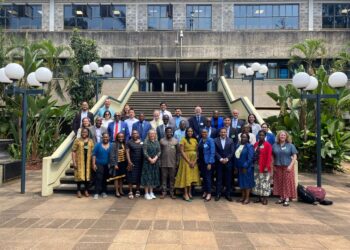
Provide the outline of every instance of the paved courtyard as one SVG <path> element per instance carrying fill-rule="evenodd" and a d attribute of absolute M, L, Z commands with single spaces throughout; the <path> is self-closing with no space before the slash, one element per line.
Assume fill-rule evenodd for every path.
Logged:
<path fill-rule="evenodd" d="M 324 180 L 324 187 L 327 191 L 327 197 L 335 202 L 333 206 L 310 205 L 294 202 L 287 208 L 274 204 L 275 199 L 271 198 L 268 207 L 257 204 L 242 205 L 234 202 L 230 203 L 223 199 L 218 202 L 212 201 L 206 204 L 198 197 L 191 203 L 171 199 L 147 201 L 143 199 L 130 200 L 126 198 L 118 199 L 111 196 L 105 199 L 94 200 L 90 198 L 77 199 L 73 194 L 55 194 L 50 197 L 40 197 L 41 171 L 28 171 L 27 192 L 24 196 L 19 193 L 19 180 L 0 187 L 0 249 L 167 249 L 329 249 L 350 249 L 350 175 L 325 175 Z M 302 175 L 299 180 L 306 185 L 314 183 L 311 175 Z"/>

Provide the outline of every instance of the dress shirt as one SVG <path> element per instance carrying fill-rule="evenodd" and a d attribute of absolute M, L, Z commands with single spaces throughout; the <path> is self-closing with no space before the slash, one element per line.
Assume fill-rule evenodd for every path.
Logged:
<path fill-rule="evenodd" d="M 163 119 L 163 115 L 168 115 L 169 116 L 169 120 L 172 119 L 172 114 L 167 110 L 163 110 L 165 111 L 160 110 L 160 119 L 162 120 Z"/>
<path fill-rule="evenodd" d="M 238 117 L 237 119 L 233 118 L 232 122 L 232 126 L 233 128 L 237 128 L 238 122 Z"/>
<path fill-rule="evenodd" d="M 106 112 L 104 111 L 109 111 L 111 113 L 111 117 L 114 117 L 115 112 L 112 108 L 108 107 L 110 108 L 107 108 L 104 106 L 100 108 L 98 112 L 98 116 L 101 117 L 103 117 L 104 113 Z"/>
<path fill-rule="evenodd" d="M 97 143 L 100 143 L 101 141 L 102 136 L 101 129 L 102 128 L 99 128 L 95 127 L 96 139 Z"/>
<path fill-rule="evenodd" d="M 227 133 L 226 137 L 229 138 L 230 136 L 230 127 L 223 127 L 225 128 Z"/>
<path fill-rule="evenodd" d="M 221 144 L 223 149 L 225 148 L 225 145 L 226 139 L 227 138 L 223 139 L 220 137 Z"/>
<path fill-rule="evenodd" d="M 208 128 L 208 127 L 203 128 L 208 131 L 208 137 L 212 136 L 211 135 L 211 127 Z"/>
<path fill-rule="evenodd" d="M 181 140 L 185 137 L 185 130 L 183 130 L 179 129 L 175 131 L 174 136 L 179 142 L 180 144 Z"/>
<path fill-rule="evenodd" d="M 124 122 L 127 124 L 130 135 L 132 132 L 132 125 L 140 120 L 136 119 L 136 118 L 131 119 L 130 117 L 128 120 L 127 118 Z"/>
<path fill-rule="evenodd" d="M 88 117 L 88 111 L 83 112 L 82 110 L 81 114 L 81 118 L 80 125 L 81 127 L 82 121 L 83 119 L 87 117 Z"/>

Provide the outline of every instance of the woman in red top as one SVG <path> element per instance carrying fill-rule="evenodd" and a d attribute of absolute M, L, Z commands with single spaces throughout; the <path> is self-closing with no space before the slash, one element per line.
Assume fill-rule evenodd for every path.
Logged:
<path fill-rule="evenodd" d="M 258 133 L 258 141 L 254 145 L 255 152 L 254 157 L 254 162 L 255 174 L 254 174 L 256 186 L 253 189 L 253 194 L 257 195 L 258 199 L 254 202 L 262 202 L 263 205 L 267 205 L 268 203 L 267 197 L 271 195 L 270 177 L 271 169 L 272 151 L 272 147 L 269 142 L 265 141 L 266 132 L 261 129 Z"/>

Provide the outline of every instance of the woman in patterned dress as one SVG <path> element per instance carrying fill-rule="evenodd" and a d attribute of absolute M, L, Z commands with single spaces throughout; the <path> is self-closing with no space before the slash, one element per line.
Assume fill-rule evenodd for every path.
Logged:
<path fill-rule="evenodd" d="M 294 175 L 294 165 L 297 158 L 297 153 L 296 147 L 292 144 L 291 139 L 289 135 L 286 131 L 280 131 L 277 135 L 275 144 L 273 145 L 272 150 L 273 154 L 274 174 L 273 173 L 274 187 L 273 192 L 275 196 L 280 196 L 280 199 L 275 203 L 279 204 L 283 204 L 283 206 L 289 206 L 290 199 L 296 198 L 296 191 Z"/>
<path fill-rule="evenodd" d="M 190 127 L 186 129 L 186 136 L 181 140 L 180 145 L 180 149 L 181 155 L 178 172 L 176 178 L 175 184 L 175 188 L 183 188 L 184 192 L 183 199 L 189 202 L 192 200 L 191 189 L 191 185 L 200 185 L 200 179 L 199 170 L 197 162 L 197 156 L 198 144 L 197 140 L 193 136 L 193 129 Z"/>
<path fill-rule="evenodd" d="M 159 166 L 160 165 L 159 158 L 161 153 L 160 150 L 160 145 L 156 137 L 156 130 L 152 129 L 148 131 L 148 136 L 144 142 L 143 151 L 144 158 L 141 179 L 141 185 L 143 185 L 145 189 L 145 199 L 148 200 L 157 199 L 153 192 L 153 188 L 160 185 L 160 181 Z"/>
<path fill-rule="evenodd" d="M 129 186 L 129 192 L 128 197 L 131 199 L 135 198 L 133 192 L 132 188 L 134 183 L 136 186 L 136 190 L 135 197 L 140 197 L 140 190 L 141 176 L 143 160 L 143 143 L 140 139 L 140 138 L 139 134 L 137 130 L 133 130 L 131 138 L 126 145 L 126 150 L 128 163 L 127 172 L 127 179 Z"/>
<path fill-rule="evenodd" d="M 74 169 L 74 177 L 77 184 L 77 197 L 80 198 L 82 197 L 81 192 L 81 184 L 84 183 L 84 194 L 87 198 L 89 195 L 88 190 L 89 182 L 91 178 L 92 151 L 94 146 L 93 140 L 89 138 L 89 128 L 81 128 L 81 137 L 75 140 L 72 149 L 72 157 Z"/>
<path fill-rule="evenodd" d="M 268 203 L 267 197 L 270 196 L 271 192 L 270 179 L 271 167 L 272 147 L 269 142 L 265 140 L 266 134 L 265 130 L 260 130 L 258 134 L 258 142 L 255 143 L 254 147 L 255 151 L 254 158 L 254 167 L 255 171 L 254 176 L 256 185 L 253 189 L 253 194 L 257 195 L 258 199 L 254 202 L 257 203 L 262 202 L 263 205 L 267 205 Z"/>
<path fill-rule="evenodd" d="M 110 181 L 114 180 L 115 192 L 115 196 L 118 198 L 122 198 L 120 197 L 124 194 L 122 190 L 122 183 L 123 179 L 126 175 L 126 171 L 127 163 L 126 155 L 125 136 L 123 132 L 119 132 L 116 137 L 116 140 L 112 145 L 109 156 L 110 158 L 110 173 L 111 177 L 107 180 Z"/>

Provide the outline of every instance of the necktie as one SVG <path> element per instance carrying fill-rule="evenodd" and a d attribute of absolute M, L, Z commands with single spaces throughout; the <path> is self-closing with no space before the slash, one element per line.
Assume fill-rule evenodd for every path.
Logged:
<path fill-rule="evenodd" d="M 199 126 L 200 123 L 200 116 L 197 116 L 197 122 Z"/>
<path fill-rule="evenodd" d="M 140 136 L 142 139 L 143 133 L 143 123 L 140 123 Z"/>
<path fill-rule="evenodd" d="M 226 127 L 227 135 L 228 138 L 229 136 L 229 131 L 230 131 L 228 127 Z"/>
<path fill-rule="evenodd" d="M 115 141 L 116 137 L 117 133 L 118 135 L 118 130 L 119 122 L 116 122 L 114 133 L 113 139 L 115 139 L 112 141 Z"/>

